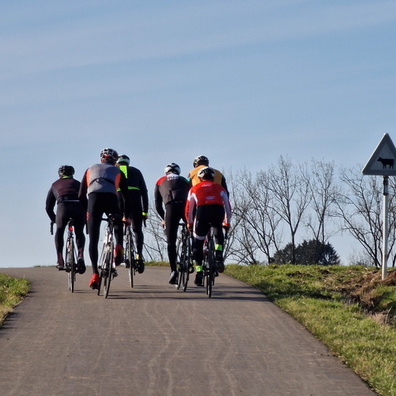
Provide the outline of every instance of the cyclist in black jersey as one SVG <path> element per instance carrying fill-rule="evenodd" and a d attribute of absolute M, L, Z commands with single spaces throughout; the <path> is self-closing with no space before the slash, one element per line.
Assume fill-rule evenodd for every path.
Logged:
<path fill-rule="evenodd" d="M 123 173 L 115 165 L 118 155 L 116 151 L 110 148 L 104 148 L 100 154 L 101 162 L 92 166 L 85 171 L 81 184 L 79 194 L 79 198 L 87 212 L 88 219 L 89 251 L 93 274 L 89 286 L 93 289 L 99 288 L 98 255 L 98 245 L 103 214 L 115 216 L 114 226 L 114 230 L 116 242 L 115 251 L 115 264 L 120 265 L 123 259 L 123 235 L 122 218 L 123 214 L 118 201 L 118 188 L 120 188 L 121 194 L 126 198 L 127 188 L 126 179 Z M 124 209 L 126 216 L 129 216 L 129 206 L 127 202 Z"/>
<path fill-rule="evenodd" d="M 80 187 L 80 182 L 73 178 L 75 171 L 73 167 L 69 165 L 64 165 L 59 167 L 58 172 L 59 178 L 51 186 L 48 192 L 46 200 L 46 212 L 53 223 L 56 223 L 55 242 L 57 257 L 57 269 L 64 270 L 63 248 L 64 246 L 64 233 L 67 223 L 71 217 L 74 221 L 74 225 L 76 237 L 76 243 L 78 251 L 78 256 L 77 269 L 80 274 L 84 273 L 86 269 L 84 259 L 84 254 L 85 238 L 83 230 L 85 223 L 85 211 L 78 198 L 78 194 Z M 57 206 L 56 215 L 54 212 L 55 203 Z"/>
<path fill-rule="evenodd" d="M 175 163 L 171 163 L 165 167 L 165 175 L 156 182 L 154 194 L 155 202 L 155 206 L 158 213 L 162 220 L 162 225 L 165 230 L 167 241 L 167 245 L 168 255 L 171 271 L 169 282 L 171 284 L 177 284 L 177 280 L 178 275 L 176 263 L 177 259 L 176 244 L 178 227 L 181 219 L 184 219 L 184 210 L 189 189 L 189 184 L 188 180 L 180 175 L 180 167 Z"/>
<path fill-rule="evenodd" d="M 143 221 L 147 220 L 148 212 L 148 207 L 149 203 L 148 198 L 148 192 L 144 178 L 140 170 L 130 165 L 130 159 L 127 155 L 123 154 L 119 156 L 116 164 L 127 179 L 128 190 L 125 198 L 128 202 L 130 209 L 130 218 L 125 220 L 130 220 L 136 243 L 137 256 L 135 257 L 136 261 L 137 270 L 140 274 L 144 272 L 144 264 L 142 252 L 143 252 L 144 236 L 142 229 Z M 121 199 L 120 202 L 122 208 L 123 202 Z"/>

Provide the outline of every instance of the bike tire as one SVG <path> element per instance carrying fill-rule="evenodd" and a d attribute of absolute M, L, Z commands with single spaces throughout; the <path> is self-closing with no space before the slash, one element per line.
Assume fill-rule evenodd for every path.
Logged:
<path fill-rule="evenodd" d="M 109 294 L 111 281 L 113 276 L 113 262 L 114 258 L 113 254 L 114 250 L 113 242 L 112 241 L 109 245 L 108 250 L 106 254 L 106 258 L 105 262 L 106 266 L 106 276 L 104 279 L 103 290 L 104 294 L 104 298 L 107 298 Z"/>
<path fill-rule="evenodd" d="M 206 289 L 208 297 L 211 298 L 212 294 L 212 288 L 214 284 L 214 274 L 216 262 L 215 264 L 215 258 L 214 243 L 212 239 L 210 239 L 208 244 L 207 261 L 207 273 L 205 279 L 206 277 Z"/>
<path fill-rule="evenodd" d="M 126 251 L 125 249 L 127 259 L 129 262 L 129 283 L 131 288 L 135 287 L 134 286 L 135 265 L 135 257 L 133 243 L 132 234 L 129 229 L 126 234 Z"/>
<path fill-rule="evenodd" d="M 66 250 L 65 263 L 66 267 L 68 270 L 68 290 L 72 292 L 73 293 L 74 292 L 75 280 L 75 260 L 74 247 L 74 243 L 73 239 L 69 238 L 68 239 L 66 245 Z"/>
<path fill-rule="evenodd" d="M 179 290 L 183 283 L 182 282 L 183 275 L 184 271 L 183 260 L 183 242 L 181 237 L 178 238 L 178 239 L 176 251 L 177 253 L 177 271 L 179 272 L 178 277 L 178 282 L 175 289 Z"/>
<path fill-rule="evenodd" d="M 187 234 L 186 238 L 186 242 L 185 259 L 184 264 L 183 285 L 183 291 L 186 292 L 189 280 L 190 272 L 190 266 L 192 266 L 192 244 L 191 239 Z"/>

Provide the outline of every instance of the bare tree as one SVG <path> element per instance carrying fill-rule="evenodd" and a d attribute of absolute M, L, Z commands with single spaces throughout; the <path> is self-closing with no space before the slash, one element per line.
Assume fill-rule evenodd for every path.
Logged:
<path fill-rule="evenodd" d="M 151 261 L 165 261 L 166 253 L 166 247 L 167 247 L 165 234 L 163 229 L 161 225 L 161 218 L 151 206 L 149 211 L 150 215 L 146 222 L 146 228 L 144 229 L 145 235 L 145 250 L 147 255 Z"/>
<path fill-rule="evenodd" d="M 341 230 L 349 233 L 359 242 L 366 254 L 377 268 L 381 267 L 382 257 L 383 231 L 383 198 L 382 194 L 383 188 L 381 178 L 374 176 L 364 176 L 359 169 L 342 169 L 340 177 L 345 187 L 344 191 L 339 193 L 337 201 L 337 215 L 341 220 Z M 394 251 L 396 239 L 395 231 L 396 221 L 395 199 L 394 194 L 390 194 L 389 205 L 388 254 L 394 267 L 396 258 Z M 391 179 L 389 188 L 394 191 L 395 187 L 394 179 Z"/>
<path fill-rule="evenodd" d="M 296 166 L 288 159 L 281 156 L 278 161 L 277 166 L 272 166 L 267 173 L 267 177 L 262 180 L 266 183 L 265 188 L 272 194 L 273 198 L 268 204 L 270 208 L 279 216 L 281 220 L 285 222 L 289 230 L 292 249 L 292 263 L 295 264 L 296 235 L 312 198 L 309 184 L 305 176 L 307 173 L 306 164 L 300 164 Z"/>
<path fill-rule="evenodd" d="M 337 187 L 335 183 L 335 168 L 334 163 L 328 163 L 312 159 L 311 166 L 311 172 L 302 175 L 309 187 L 312 199 L 311 204 L 312 210 L 308 216 L 307 227 L 312 233 L 313 239 L 325 245 L 331 235 L 326 221 L 329 220 L 331 216 L 331 209 L 335 204 L 337 196 Z"/>

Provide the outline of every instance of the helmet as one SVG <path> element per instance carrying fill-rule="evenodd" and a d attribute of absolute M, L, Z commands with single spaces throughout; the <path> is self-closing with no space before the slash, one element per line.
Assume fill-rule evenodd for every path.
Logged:
<path fill-rule="evenodd" d="M 179 165 L 178 165 L 175 163 L 171 163 L 166 166 L 164 172 L 165 170 L 165 174 L 172 173 L 179 175 L 180 175 L 181 171 Z"/>
<path fill-rule="evenodd" d="M 201 155 L 197 157 L 196 157 L 193 162 L 193 166 L 194 168 L 200 165 L 204 165 L 208 166 L 209 164 L 209 159 L 205 156 Z"/>
<path fill-rule="evenodd" d="M 100 154 L 100 159 L 101 157 L 102 162 L 107 162 L 114 163 L 117 161 L 118 157 L 118 153 L 114 150 L 110 148 L 106 148 L 102 150 Z"/>
<path fill-rule="evenodd" d="M 59 167 L 58 172 L 59 177 L 70 177 L 74 175 L 75 171 L 73 167 L 68 165 L 63 165 Z"/>
<path fill-rule="evenodd" d="M 212 181 L 214 180 L 215 173 L 213 169 L 209 167 L 205 167 L 201 169 L 200 169 L 197 176 L 201 179 L 203 180 L 207 180 Z"/>
<path fill-rule="evenodd" d="M 123 154 L 119 156 L 117 160 L 117 164 L 122 164 L 120 163 L 128 165 L 130 164 L 130 159 L 127 155 Z"/>

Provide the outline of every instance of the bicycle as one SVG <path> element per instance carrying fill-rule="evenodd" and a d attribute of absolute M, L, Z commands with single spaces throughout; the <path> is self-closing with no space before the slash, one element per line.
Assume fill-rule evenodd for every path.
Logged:
<path fill-rule="evenodd" d="M 75 247 L 74 234 L 74 227 L 73 223 L 74 219 L 70 218 L 67 224 L 67 235 L 66 244 L 65 257 L 64 262 L 65 270 L 68 274 L 68 290 L 73 293 L 75 288 L 76 275 L 77 271 L 77 252 Z M 53 235 L 53 225 L 55 224 L 51 221 L 51 235 Z"/>
<path fill-rule="evenodd" d="M 124 262 L 129 274 L 130 287 L 133 288 L 134 284 L 134 277 L 137 270 L 136 263 L 134 242 L 132 229 L 130 225 L 124 222 L 124 239 L 125 243 L 124 258 Z"/>
<path fill-rule="evenodd" d="M 117 272 L 115 268 L 114 257 L 114 222 L 116 219 L 116 215 L 109 214 L 107 218 L 102 218 L 103 221 L 106 221 L 105 231 L 102 249 L 99 260 L 98 264 L 99 274 L 99 278 L 98 295 L 100 295 L 101 289 L 103 283 L 103 294 L 104 298 L 107 298 L 109 293 L 111 281 L 117 276 Z"/>
<path fill-rule="evenodd" d="M 212 289 L 215 283 L 215 278 L 220 274 L 217 268 L 216 259 L 215 244 L 214 231 L 212 226 L 207 235 L 204 245 L 204 257 L 202 267 L 203 267 L 204 285 L 207 294 L 209 298 L 212 296 Z M 224 244 L 227 239 L 228 235 L 228 228 L 225 228 Z"/>
<path fill-rule="evenodd" d="M 181 227 L 181 231 L 178 238 L 177 249 L 178 265 L 178 269 L 179 273 L 177 286 L 176 287 L 178 291 L 182 287 L 183 291 L 186 291 L 189 279 L 189 275 L 194 271 L 192 260 L 192 237 L 188 229 L 187 230 L 187 226 L 184 222 L 179 224 Z"/>

